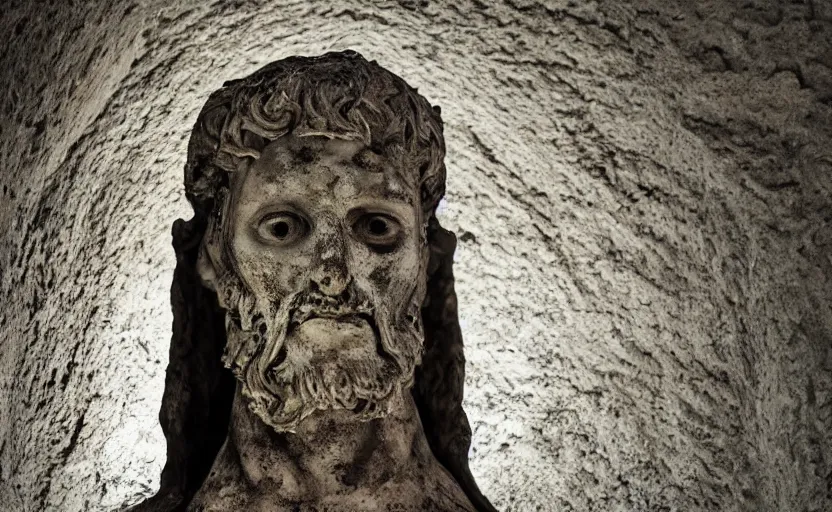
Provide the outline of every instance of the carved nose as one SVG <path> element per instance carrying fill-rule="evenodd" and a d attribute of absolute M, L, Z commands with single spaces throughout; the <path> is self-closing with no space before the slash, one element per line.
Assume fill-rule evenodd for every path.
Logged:
<path fill-rule="evenodd" d="M 312 281 L 317 287 L 320 292 L 328 296 L 335 297 L 341 295 L 346 289 L 350 281 L 350 277 L 342 265 L 324 264 L 317 271 L 313 273 Z"/>
<path fill-rule="evenodd" d="M 322 236 L 316 246 L 318 258 L 316 266 L 311 275 L 311 280 L 324 295 L 335 297 L 344 292 L 350 281 L 350 274 L 347 267 L 347 249 L 344 238 L 335 219 L 328 223 L 321 223 Z"/>

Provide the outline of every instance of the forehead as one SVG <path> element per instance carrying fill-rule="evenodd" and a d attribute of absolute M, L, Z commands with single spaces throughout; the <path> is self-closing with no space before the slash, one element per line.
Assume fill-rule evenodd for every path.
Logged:
<path fill-rule="evenodd" d="M 375 195 L 389 199 L 411 203 L 418 198 L 418 172 L 408 168 L 398 160 L 376 153 L 359 141 L 332 139 L 321 136 L 298 137 L 290 134 L 269 143 L 249 169 L 245 188 L 260 187 L 261 192 L 299 193 L 315 195 L 326 191 L 334 192 L 338 189 L 347 194 Z"/>

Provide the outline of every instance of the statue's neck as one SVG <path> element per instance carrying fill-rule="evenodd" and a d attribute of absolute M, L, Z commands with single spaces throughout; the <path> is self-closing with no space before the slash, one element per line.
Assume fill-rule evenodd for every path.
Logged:
<path fill-rule="evenodd" d="M 238 387 L 234 402 L 228 442 L 239 456 L 240 469 L 250 483 L 256 486 L 264 482 L 279 483 L 282 495 L 308 499 L 358 489 L 376 488 L 397 477 L 412 472 L 415 466 L 428 465 L 432 459 L 415 404 L 409 392 L 405 391 L 397 396 L 390 415 L 380 419 L 362 422 L 354 419 L 349 411 L 341 410 L 320 411 L 303 420 L 295 433 L 279 433 L 266 424 L 247 407 Z"/>

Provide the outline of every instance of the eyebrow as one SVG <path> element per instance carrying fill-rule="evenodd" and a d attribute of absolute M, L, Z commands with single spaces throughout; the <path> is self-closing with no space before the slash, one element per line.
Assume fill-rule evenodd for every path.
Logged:
<path fill-rule="evenodd" d="M 404 213 L 413 210 L 413 205 L 405 201 L 401 201 L 389 198 L 380 198 L 376 196 L 356 195 L 350 203 L 349 209 L 359 208 L 357 209 L 373 210 L 377 208 L 387 209 L 393 211 Z"/>
<path fill-rule="evenodd" d="M 398 191 L 394 191 L 386 190 L 383 197 L 371 196 L 375 199 L 380 199 L 388 202 L 399 203 L 407 206 L 411 206 L 411 198 L 406 194 L 402 192 Z M 371 197 L 364 194 L 359 194 L 358 197 Z"/>
<path fill-rule="evenodd" d="M 413 194 L 409 187 L 405 186 L 405 190 L 400 190 L 390 189 L 388 183 L 383 182 L 374 184 L 365 189 L 357 191 L 356 197 L 377 200 L 383 200 L 392 203 L 401 204 L 411 208 L 414 200 L 418 200 L 419 194 Z"/>

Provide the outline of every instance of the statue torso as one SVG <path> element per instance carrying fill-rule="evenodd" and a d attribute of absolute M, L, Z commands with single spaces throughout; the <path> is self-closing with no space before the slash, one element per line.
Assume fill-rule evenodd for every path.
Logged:
<path fill-rule="evenodd" d="M 393 479 L 374 489 L 358 488 L 346 494 L 316 496 L 312 492 L 302 499 L 288 499 L 283 496 L 281 484 L 270 480 L 256 484 L 250 484 L 240 470 L 231 464 L 209 477 L 188 508 L 188 512 L 217 512 L 240 511 L 263 512 L 347 512 L 367 511 L 402 512 L 428 511 L 443 512 L 474 512 L 473 508 L 456 483 L 437 463 L 435 467 L 415 467 L 407 479 Z M 227 457 L 224 449 L 219 457 Z"/>

